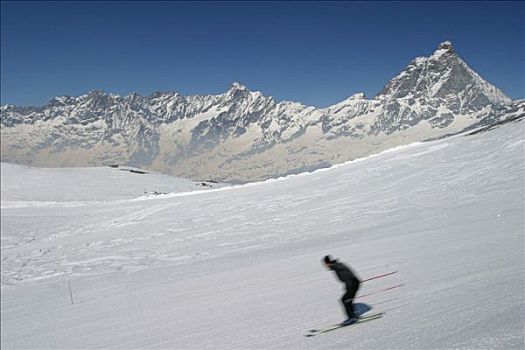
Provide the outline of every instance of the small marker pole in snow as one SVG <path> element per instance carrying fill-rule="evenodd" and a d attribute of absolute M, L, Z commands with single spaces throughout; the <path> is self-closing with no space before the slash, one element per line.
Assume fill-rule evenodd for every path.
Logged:
<path fill-rule="evenodd" d="M 71 287 L 70 280 L 68 280 L 68 284 L 70 295 L 71 302 L 72 306 L 74 304 L 72 291 Z"/>

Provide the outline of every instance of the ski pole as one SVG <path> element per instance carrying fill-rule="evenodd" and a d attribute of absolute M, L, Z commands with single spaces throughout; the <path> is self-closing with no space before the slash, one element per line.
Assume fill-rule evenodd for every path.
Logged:
<path fill-rule="evenodd" d="M 392 272 L 387 273 L 380 275 L 374 276 L 361 281 L 362 282 L 370 281 L 376 279 L 377 279 L 391 275 L 392 275 L 398 272 L 399 271 L 394 271 Z"/>
<path fill-rule="evenodd" d="M 391 290 L 397 288 L 404 286 L 404 284 L 400 284 L 398 285 L 397 285 L 380 290 L 367 294 L 361 295 L 354 298 L 354 299 L 358 299 L 374 295 Z"/>

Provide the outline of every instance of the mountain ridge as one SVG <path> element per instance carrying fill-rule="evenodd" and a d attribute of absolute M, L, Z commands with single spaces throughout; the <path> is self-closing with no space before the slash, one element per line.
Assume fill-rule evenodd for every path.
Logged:
<path fill-rule="evenodd" d="M 332 165 L 408 142 L 425 140 L 459 132 L 478 124 L 497 123 L 508 118 L 524 117 L 525 107 L 523 100 L 513 101 L 471 69 L 457 54 L 451 43 L 447 41 L 440 44 L 431 56 L 415 58 L 372 99 L 367 99 L 363 93 L 357 93 L 331 106 L 320 108 L 290 101 L 277 102 L 273 97 L 254 91 L 236 81 L 222 94 L 184 96 L 174 91 L 153 93 L 147 96 L 134 93 L 124 96 L 105 93 L 98 89 L 77 97 L 65 96 L 55 97 L 42 107 L 1 106 L 2 160 L 32 165 L 60 166 L 122 164 L 132 165 L 190 178 L 210 178 L 221 181 L 244 182 L 264 179 Z"/>

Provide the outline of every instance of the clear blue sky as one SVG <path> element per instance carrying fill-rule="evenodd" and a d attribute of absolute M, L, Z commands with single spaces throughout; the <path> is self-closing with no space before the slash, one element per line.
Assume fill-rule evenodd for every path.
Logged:
<path fill-rule="evenodd" d="M 451 40 L 458 53 L 474 70 L 514 99 L 524 98 L 525 62 L 525 6 L 522 2 L 238 2 L 1 2 L 1 102 L 22 105 L 42 105 L 55 95 L 80 95 L 97 88 L 122 95 L 135 91 L 141 94 L 170 90 L 186 95 L 220 93 L 226 90 L 232 81 L 239 81 L 252 90 L 258 90 L 279 100 L 293 100 L 317 106 L 328 106 L 360 91 L 372 97 L 415 56 L 430 55 L 441 41 Z"/>

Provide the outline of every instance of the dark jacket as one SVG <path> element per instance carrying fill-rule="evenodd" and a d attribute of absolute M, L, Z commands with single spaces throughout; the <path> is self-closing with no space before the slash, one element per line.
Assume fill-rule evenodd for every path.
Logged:
<path fill-rule="evenodd" d="M 352 271 L 351 269 L 344 264 L 338 261 L 334 261 L 331 265 L 331 269 L 335 272 L 340 281 L 344 283 L 348 286 L 349 285 L 360 284 L 360 281 Z"/>

